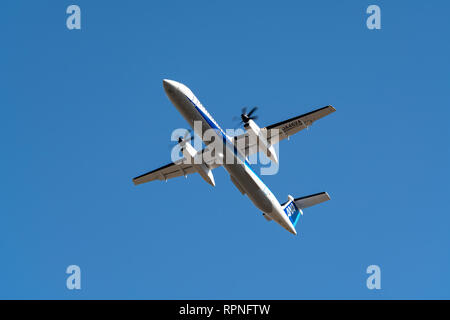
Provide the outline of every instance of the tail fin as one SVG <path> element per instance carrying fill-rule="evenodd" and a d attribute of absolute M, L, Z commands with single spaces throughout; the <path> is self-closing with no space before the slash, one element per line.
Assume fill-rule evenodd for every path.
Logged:
<path fill-rule="evenodd" d="M 297 206 L 292 196 L 289 195 L 289 201 L 286 203 L 282 205 L 283 210 L 290 220 L 293 226 L 295 227 L 300 215 L 304 214 L 303 213 Z"/>
<path fill-rule="evenodd" d="M 294 228 L 296 224 L 300 215 L 304 215 L 302 209 L 307 208 L 320 203 L 330 200 L 328 193 L 324 192 L 319 193 L 294 199 L 291 195 L 288 196 L 289 200 L 281 206 L 284 211 L 294 226 Z"/>

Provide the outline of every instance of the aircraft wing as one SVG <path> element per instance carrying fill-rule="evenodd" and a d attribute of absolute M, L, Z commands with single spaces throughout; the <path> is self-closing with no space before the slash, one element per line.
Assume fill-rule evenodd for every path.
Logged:
<path fill-rule="evenodd" d="M 190 174 L 195 172 L 193 165 L 183 163 L 183 159 L 179 160 L 180 161 L 170 163 L 157 169 L 151 171 L 143 174 L 134 178 L 133 179 L 133 183 L 136 185 L 155 180 L 167 180 L 173 178 Z"/>
<path fill-rule="evenodd" d="M 170 163 L 157 169 L 148 172 L 136 177 L 132 180 L 135 185 L 138 185 L 143 183 L 152 181 L 157 180 L 164 180 L 166 181 L 170 179 L 182 176 L 186 176 L 193 173 L 197 172 L 193 164 L 189 163 L 185 163 L 185 158 Z M 220 166 L 220 164 L 215 163 L 214 159 L 212 159 L 207 163 L 205 163 L 209 169 L 214 169 Z M 206 148 L 201 151 L 205 153 Z"/>
<path fill-rule="evenodd" d="M 278 135 L 278 140 L 280 141 L 312 125 L 315 121 L 320 119 L 336 111 L 334 107 L 330 106 L 326 106 L 299 116 L 291 118 L 287 120 L 270 125 L 264 128 L 268 131 L 268 139 L 269 141 L 273 139 Z"/>
<path fill-rule="evenodd" d="M 269 143 L 283 140 L 300 131 L 312 125 L 316 121 L 336 111 L 334 107 L 330 106 L 326 106 L 304 114 L 268 126 L 260 129 L 266 132 L 268 141 Z M 246 156 L 256 153 L 258 151 L 256 143 L 250 144 L 248 134 L 244 133 L 234 138 L 238 146 L 245 146 L 245 150 L 242 150 Z M 245 138 L 245 142 L 241 140 Z"/>

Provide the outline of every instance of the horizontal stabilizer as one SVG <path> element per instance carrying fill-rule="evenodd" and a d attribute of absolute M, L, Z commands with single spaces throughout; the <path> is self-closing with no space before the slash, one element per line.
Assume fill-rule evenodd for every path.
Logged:
<path fill-rule="evenodd" d="M 310 207 L 314 205 L 319 204 L 326 201 L 330 199 L 329 195 L 325 192 L 319 193 L 294 199 L 291 195 L 288 196 L 289 200 L 285 203 L 281 205 L 285 213 L 288 217 L 294 226 L 295 227 L 298 221 L 300 215 L 303 215 L 303 209 Z"/>
<path fill-rule="evenodd" d="M 328 193 L 324 192 L 320 192 L 322 193 L 319 193 L 294 199 L 294 201 L 296 205 L 299 209 L 302 209 L 310 207 L 314 205 L 316 205 L 326 201 L 330 200 Z"/>

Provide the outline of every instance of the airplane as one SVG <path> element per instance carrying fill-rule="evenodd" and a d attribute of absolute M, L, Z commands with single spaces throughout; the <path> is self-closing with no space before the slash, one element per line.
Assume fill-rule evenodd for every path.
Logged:
<path fill-rule="evenodd" d="M 288 195 L 288 201 L 282 204 L 278 200 L 257 174 L 252 169 L 248 161 L 248 156 L 262 151 L 273 161 L 278 161 L 273 145 L 308 127 L 314 122 L 336 111 L 333 106 L 326 106 L 299 116 L 261 128 L 255 123 L 254 108 L 248 112 L 243 108 L 241 116 L 241 120 L 244 125 L 245 133 L 232 137 L 226 134 L 189 88 L 183 84 L 174 80 L 164 79 L 162 84 L 169 99 L 199 137 L 201 137 L 206 146 L 204 149 L 198 151 L 187 141 L 186 136 L 178 139 L 183 158 L 131 179 L 137 185 L 155 180 L 166 180 L 198 172 L 202 178 L 211 185 L 216 186 L 212 170 L 222 165 L 230 176 L 232 182 L 240 192 L 248 197 L 268 221 L 272 220 L 276 222 L 292 234 L 297 235 L 295 227 L 305 208 L 330 200 L 328 193 L 322 192 L 297 198 Z M 227 155 L 232 157 L 233 162 L 216 161 L 224 158 L 224 154 L 220 151 L 208 160 L 197 161 L 208 149 L 210 141 L 205 141 L 202 133 L 208 129 L 213 131 L 216 138 L 223 143 L 224 151 Z M 251 140 L 257 142 L 257 147 L 251 143 L 242 143 Z M 194 125 L 197 120 L 201 125 Z"/>

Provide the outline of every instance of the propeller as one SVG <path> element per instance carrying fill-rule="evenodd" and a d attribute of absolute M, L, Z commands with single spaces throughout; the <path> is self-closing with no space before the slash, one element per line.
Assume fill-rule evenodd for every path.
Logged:
<path fill-rule="evenodd" d="M 246 107 L 242 108 L 240 117 L 240 121 L 239 124 L 241 124 L 241 123 L 245 125 L 246 124 L 250 121 L 248 120 L 255 120 L 259 117 L 255 115 L 253 115 L 254 113 L 258 108 L 259 107 L 255 106 L 247 113 L 247 109 Z M 235 121 L 239 120 L 239 117 L 235 117 L 234 116 L 233 121 Z"/>
<path fill-rule="evenodd" d="M 178 139 L 178 142 L 179 144 L 183 142 L 188 142 L 193 140 L 194 139 L 194 135 L 192 134 L 192 130 L 188 129 L 187 129 L 185 134 L 182 138 L 181 135 Z M 190 136 L 189 137 L 189 138 L 186 137 Z"/>
<path fill-rule="evenodd" d="M 186 129 L 186 132 L 184 136 L 179 136 L 179 137 L 177 141 L 177 145 L 180 145 L 180 151 L 184 150 L 183 149 L 183 147 L 181 145 L 182 142 L 188 142 L 193 140 L 194 139 L 194 135 L 192 134 L 192 130 L 188 129 Z M 170 148 L 172 148 L 172 145 L 169 145 Z M 189 137 L 189 138 L 186 137 L 190 136 Z"/>

